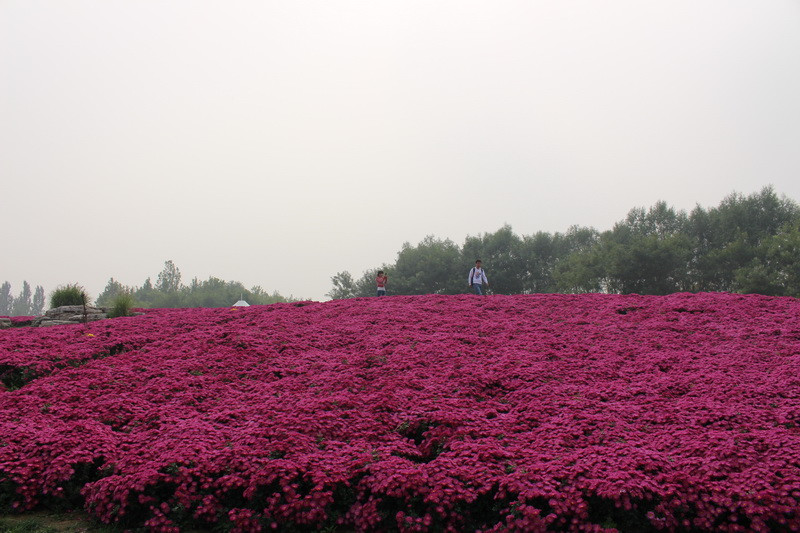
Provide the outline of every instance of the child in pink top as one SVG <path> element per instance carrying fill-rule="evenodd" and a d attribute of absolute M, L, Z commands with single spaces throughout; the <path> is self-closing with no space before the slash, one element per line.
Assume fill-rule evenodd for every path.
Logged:
<path fill-rule="evenodd" d="M 379 271 L 376 278 L 377 288 L 377 296 L 386 296 L 386 284 L 388 280 L 388 276 L 382 271 Z"/>

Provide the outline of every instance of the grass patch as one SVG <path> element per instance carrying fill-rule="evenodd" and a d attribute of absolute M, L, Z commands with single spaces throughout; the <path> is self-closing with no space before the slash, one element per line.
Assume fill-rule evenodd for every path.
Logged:
<path fill-rule="evenodd" d="M 125 292 L 117 295 L 114 299 L 108 313 L 109 318 L 132 316 L 135 303 L 133 296 L 129 293 Z"/>
<path fill-rule="evenodd" d="M 75 284 L 70 284 L 63 286 L 59 286 L 52 294 L 50 300 L 51 309 L 63 306 L 80 305 L 86 306 L 89 302 L 89 298 L 85 289 L 79 285 Z"/>
<path fill-rule="evenodd" d="M 123 529 L 103 524 L 93 520 L 83 512 L 75 511 L 74 512 L 62 513 L 36 512 L 17 515 L 10 515 L 0 516 L 0 532 L 7 533 L 121 533 Z"/>

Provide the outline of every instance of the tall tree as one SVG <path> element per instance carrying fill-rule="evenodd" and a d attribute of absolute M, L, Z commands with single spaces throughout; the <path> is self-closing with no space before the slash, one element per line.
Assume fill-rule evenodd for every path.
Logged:
<path fill-rule="evenodd" d="M 45 303 L 45 294 L 44 290 L 42 286 L 37 286 L 35 290 L 33 298 L 32 315 L 39 316 L 43 314 Z"/>
<path fill-rule="evenodd" d="M 510 225 L 505 225 L 493 233 L 489 233 L 473 237 L 467 237 L 462 249 L 462 268 L 468 269 L 477 259 L 481 259 L 486 268 L 490 283 L 491 291 L 503 294 L 523 293 L 525 276 L 525 264 L 522 251 L 522 240 L 515 234 Z M 466 274 L 462 277 L 467 278 Z"/>
<path fill-rule="evenodd" d="M 260 286 L 255 286 L 250 289 L 250 293 L 246 295 L 247 301 L 252 304 L 265 305 L 276 303 L 283 303 L 293 301 L 291 294 L 288 298 L 281 295 L 276 291 L 272 293 L 267 292 Z"/>
<path fill-rule="evenodd" d="M 13 296 L 11 292 L 11 285 L 7 280 L 0 287 L 0 316 L 7 316 L 11 314 L 13 307 Z"/>
<path fill-rule="evenodd" d="M 602 254 L 599 245 L 574 252 L 563 257 L 556 263 L 553 272 L 553 280 L 558 292 L 569 293 L 589 293 L 608 292 L 608 281 Z"/>
<path fill-rule="evenodd" d="M 327 294 L 331 299 L 341 299 L 356 297 L 356 287 L 352 275 L 347 271 L 342 271 L 333 276 L 331 280 L 333 287 Z"/>
<path fill-rule="evenodd" d="M 611 230 L 600 233 L 592 228 L 572 228 L 565 234 L 539 233 L 518 238 L 508 225 L 493 233 L 467 237 L 462 249 L 451 242 L 429 236 L 415 247 L 405 242 L 394 265 L 382 268 L 390 273 L 391 294 L 453 293 L 466 292 L 461 280 L 463 271 L 478 258 L 483 259 L 495 290 L 502 293 L 531 292 L 603 292 L 663 294 L 679 291 L 736 291 L 772 294 L 794 294 L 800 277 L 795 245 L 800 225 L 800 206 L 768 187 L 748 196 L 735 193 L 725 198 L 718 207 L 707 209 L 698 206 L 688 215 L 660 201 L 648 209 L 635 208 Z M 371 294 L 375 269 L 366 271 L 360 280 L 336 274 L 334 292 L 348 297 Z"/>
<path fill-rule="evenodd" d="M 665 294 L 687 289 L 687 270 L 691 255 L 691 245 L 688 238 L 683 232 L 688 219 L 684 212 L 677 212 L 663 202 L 658 202 L 648 210 L 637 208 L 631 210 L 625 220 L 616 224 L 613 230 L 602 234 L 600 246 L 601 258 L 606 272 L 607 288 L 610 292 L 652 294 Z"/>
<path fill-rule="evenodd" d="M 757 250 L 755 259 L 749 264 L 736 270 L 733 286 L 737 292 L 800 297 L 800 222 L 793 225 L 787 225 L 781 232 L 764 240 Z"/>
<path fill-rule="evenodd" d="M 581 269 L 580 275 L 568 280 L 564 276 L 569 258 L 575 255 L 589 253 L 597 244 L 600 235 L 594 228 L 571 226 L 566 233 L 558 233 L 552 234 L 539 232 L 531 236 L 525 236 L 521 245 L 524 265 L 524 293 L 579 292 L 592 292 L 599 280 L 591 281 L 594 274 L 590 274 L 591 270 Z M 576 260 L 575 267 L 581 262 Z"/>
<path fill-rule="evenodd" d="M 394 294 L 454 294 L 466 292 L 466 284 L 467 272 L 470 265 L 463 265 L 460 248 L 449 239 L 441 240 L 431 236 L 426 236 L 417 246 L 413 246 L 406 242 L 399 253 L 394 267 L 390 273 L 390 283 Z"/>
<path fill-rule="evenodd" d="M 156 289 L 163 293 L 173 293 L 178 291 L 181 287 L 181 274 L 179 269 L 175 265 L 172 260 L 165 261 L 163 270 L 159 273 L 156 284 Z"/>
<path fill-rule="evenodd" d="M 103 307 L 110 307 L 115 298 L 124 293 L 132 293 L 133 290 L 123 285 L 112 277 L 111 277 L 107 283 L 106 287 L 104 289 L 96 299 L 96 305 Z"/>
<path fill-rule="evenodd" d="M 140 303 L 143 307 L 153 307 L 155 299 L 159 293 L 158 292 L 153 285 L 150 277 L 148 277 L 141 287 L 137 288 L 133 291 L 133 295 L 136 302 Z"/>
<path fill-rule="evenodd" d="M 691 213 L 687 232 L 693 244 L 693 255 L 691 268 L 695 282 L 692 290 L 707 291 L 735 291 L 737 272 L 763 259 L 758 257 L 761 243 L 780 232 L 787 225 L 800 221 L 800 207 L 784 196 L 778 196 L 772 187 L 765 187 L 759 192 L 746 196 L 736 193 L 727 196 L 718 207 L 707 210 L 698 207 Z"/>
<path fill-rule="evenodd" d="M 32 293 L 30 285 L 27 281 L 23 281 L 23 289 L 19 296 L 14 299 L 14 302 L 12 314 L 16 316 L 30 316 L 32 311 Z"/>
<path fill-rule="evenodd" d="M 355 296 L 360 297 L 375 296 L 377 289 L 376 279 L 378 271 L 383 271 L 389 278 L 386 286 L 388 295 L 397 294 L 393 276 L 391 265 L 383 264 L 382 267 L 370 269 L 364 272 L 361 277 L 355 281 Z"/>

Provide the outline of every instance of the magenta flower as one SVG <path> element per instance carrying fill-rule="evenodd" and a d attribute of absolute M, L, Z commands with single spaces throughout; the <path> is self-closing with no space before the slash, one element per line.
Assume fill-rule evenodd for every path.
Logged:
<path fill-rule="evenodd" d="M 0 334 L 0 498 L 12 511 L 77 501 L 101 521 L 168 532 L 220 524 L 239 532 L 334 528 L 363 531 L 611 531 L 615 530 L 800 531 L 800 303 L 797 299 L 725 294 L 678 294 L 665 297 L 590 295 L 492 296 L 479 301 L 468 296 L 391 297 L 225 309 L 150 310 L 142 316 L 100 321 L 85 325 L 6 329 Z"/>

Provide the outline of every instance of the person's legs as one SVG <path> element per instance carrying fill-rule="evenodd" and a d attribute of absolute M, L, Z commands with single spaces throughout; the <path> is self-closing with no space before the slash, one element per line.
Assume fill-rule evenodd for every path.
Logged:
<path fill-rule="evenodd" d="M 377 296 L 385 296 L 386 294 L 386 292 L 387 291 L 378 289 L 377 292 Z"/>
<path fill-rule="evenodd" d="M 482 285 L 478 283 L 474 283 L 473 286 L 476 295 L 481 295 L 483 294 L 482 289 Z"/>

